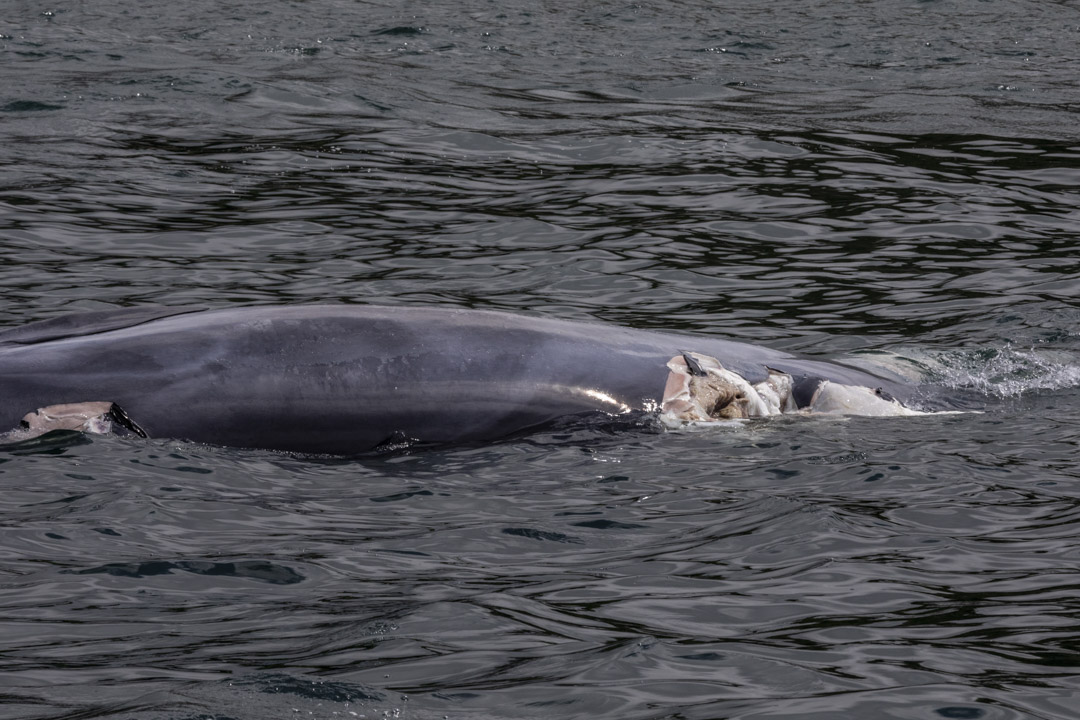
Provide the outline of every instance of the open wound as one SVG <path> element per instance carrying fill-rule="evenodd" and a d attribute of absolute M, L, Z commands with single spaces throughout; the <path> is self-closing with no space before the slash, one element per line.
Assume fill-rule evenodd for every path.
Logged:
<path fill-rule="evenodd" d="M 688 352 L 672 358 L 667 364 L 670 371 L 665 387 L 660 416 L 661 422 L 673 428 L 688 423 L 703 423 L 791 414 L 818 414 L 884 416 L 906 416 L 930 414 L 908 408 L 881 390 L 863 386 L 845 385 L 822 380 L 814 391 L 809 404 L 798 408 L 793 396 L 794 381 L 791 375 L 770 368 L 764 381 L 752 384 L 738 374 L 725 368 L 714 357 Z"/>

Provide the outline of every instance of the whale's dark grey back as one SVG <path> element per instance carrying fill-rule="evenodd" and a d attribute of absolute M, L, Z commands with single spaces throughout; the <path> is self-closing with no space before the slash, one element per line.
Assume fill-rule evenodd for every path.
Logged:
<path fill-rule="evenodd" d="M 336 306 L 262 307 L 195 312 L 184 309 L 133 310 L 75 316 L 0 332 L 0 428 L 13 427 L 26 412 L 51 404 L 92 401 L 115 401 L 153 437 L 174 437 L 217 444 L 319 453 L 349 453 L 367 450 L 398 434 L 428 442 L 459 442 L 498 438 L 564 416 L 587 412 L 649 409 L 660 401 L 667 373 L 665 362 L 684 349 L 710 355 L 753 382 L 764 379 L 766 365 L 814 382 L 822 377 L 850 384 L 884 385 L 897 393 L 897 384 L 857 369 L 795 357 L 761 347 L 719 339 L 471 310 L 340 305 Z"/>

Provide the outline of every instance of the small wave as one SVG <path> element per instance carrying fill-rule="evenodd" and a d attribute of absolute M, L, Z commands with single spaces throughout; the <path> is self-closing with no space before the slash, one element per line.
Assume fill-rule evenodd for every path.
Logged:
<path fill-rule="evenodd" d="M 1006 347 L 1000 348 L 933 350 L 906 348 L 903 352 L 874 357 L 874 362 L 894 370 L 902 366 L 909 377 L 916 369 L 920 380 L 952 389 L 973 390 L 989 397 L 1014 398 L 1029 393 L 1080 387 L 1080 363 L 1071 353 L 1042 349 L 1023 350 Z"/>

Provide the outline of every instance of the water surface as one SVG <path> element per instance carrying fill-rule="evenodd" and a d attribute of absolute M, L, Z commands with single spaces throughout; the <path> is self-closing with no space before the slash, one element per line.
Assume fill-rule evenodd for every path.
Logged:
<path fill-rule="evenodd" d="M 0 324 L 6 327 L 83 310 L 148 305 L 220 306 L 322 302 L 464 306 L 726 336 L 826 357 L 903 358 L 982 413 L 910 419 L 787 419 L 710 433 L 664 433 L 652 424 L 573 423 L 498 443 L 325 461 L 163 440 L 63 436 L 0 454 L 0 718 L 786 718 L 1073 719 L 1080 663 L 1078 584 L 1080 375 L 1080 137 L 1076 123 L 1080 10 L 1066 2 L 971 0 L 886 3 L 768 2 L 747 8 L 695 2 L 623 3 L 392 2 L 144 3 L 11 4 L 0 23 Z"/>

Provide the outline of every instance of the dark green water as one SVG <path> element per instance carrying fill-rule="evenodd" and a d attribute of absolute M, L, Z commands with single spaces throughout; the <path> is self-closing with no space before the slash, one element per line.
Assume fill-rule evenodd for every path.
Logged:
<path fill-rule="evenodd" d="M 867 352 L 911 358 L 982 414 L 903 419 L 787 420 L 716 432 L 662 433 L 653 428 L 569 426 L 502 443 L 329 462 L 163 440 L 70 437 L 0 454 L 0 718 L 579 718 L 1072 720 L 1080 706 L 1080 307 L 1079 9 L 1066 2 L 685 3 L 199 2 L 6 4 L 0 26 L 0 326 L 114 306 L 291 304 L 309 302 L 456 305 L 720 335 L 828 357 Z"/>

